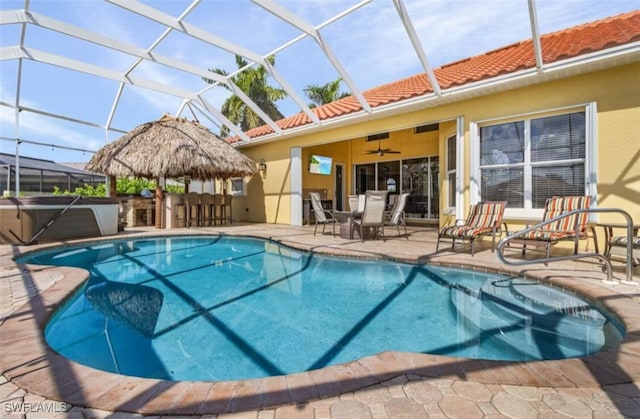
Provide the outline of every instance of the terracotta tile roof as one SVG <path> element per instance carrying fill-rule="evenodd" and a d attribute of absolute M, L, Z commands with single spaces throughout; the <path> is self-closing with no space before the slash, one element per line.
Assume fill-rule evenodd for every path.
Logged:
<path fill-rule="evenodd" d="M 540 36 L 544 64 L 546 64 L 626 44 L 640 40 L 640 10 L 623 14 Z M 526 69 L 536 67 L 533 43 L 530 39 L 434 69 L 434 73 L 442 90 L 471 83 Z M 433 90 L 425 74 L 421 73 L 407 78 L 386 84 L 364 91 L 363 95 L 372 108 L 432 93 Z M 362 107 L 354 96 L 350 96 L 311 110 L 321 121 L 361 111 Z M 310 118 L 303 112 L 280 120 L 275 123 L 284 130 L 302 126 L 311 123 Z M 271 127 L 265 125 L 245 132 L 248 137 L 254 138 L 273 133 Z"/>

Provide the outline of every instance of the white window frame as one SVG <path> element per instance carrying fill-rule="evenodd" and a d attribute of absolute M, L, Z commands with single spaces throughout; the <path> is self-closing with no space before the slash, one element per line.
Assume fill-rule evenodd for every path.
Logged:
<path fill-rule="evenodd" d="M 457 166 L 456 191 L 457 195 L 456 200 L 456 219 L 463 219 L 465 214 L 464 201 L 465 184 L 464 183 L 465 152 L 464 117 L 457 117 L 456 122 L 457 148 Z"/>
<path fill-rule="evenodd" d="M 291 147 L 290 152 L 291 170 L 290 174 L 291 194 L 290 211 L 291 216 L 290 224 L 296 226 L 301 226 L 303 223 L 303 185 L 302 178 L 303 176 L 302 147 Z"/>
<path fill-rule="evenodd" d="M 229 187 L 230 195 L 235 196 L 246 196 L 247 185 L 247 181 L 246 178 L 242 177 L 236 177 L 232 178 L 229 178 Z M 234 182 L 238 182 L 236 181 L 241 181 L 241 190 L 235 190 L 234 187 Z"/>
<path fill-rule="evenodd" d="M 449 213 L 453 211 L 456 206 L 457 195 L 458 187 L 457 183 L 458 177 L 458 158 L 457 154 L 458 144 L 458 136 L 455 134 L 445 138 L 445 161 L 446 163 L 445 174 L 447 182 L 447 188 L 443 188 L 446 192 L 446 209 Z M 456 163 L 456 168 L 452 170 L 449 166 L 449 142 L 452 141 L 455 148 L 455 154 L 453 157 Z M 450 183 L 451 181 L 449 176 L 454 175 L 453 196 L 450 196 L 451 187 Z M 453 205 L 450 204 L 453 200 Z"/>
<path fill-rule="evenodd" d="M 480 127 L 495 124 L 508 120 L 525 120 L 525 149 L 530 146 L 530 120 L 540 117 L 546 114 L 558 114 L 585 111 L 585 157 L 584 161 L 585 183 L 585 195 L 591 196 L 592 207 L 597 207 L 597 163 L 597 107 L 595 102 L 575 105 L 560 108 L 548 109 L 537 112 L 507 116 L 485 120 L 470 122 L 470 131 L 471 147 L 470 154 L 470 193 L 471 205 L 481 200 L 480 187 Z M 505 208 L 505 217 L 513 219 L 541 219 L 544 209 L 532 208 L 531 197 L 531 166 L 529 161 L 525 158 L 525 178 L 524 191 L 525 195 L 524 208 Z M 590 220 L 595 220 L 595 214 L 591 214 Z"/>

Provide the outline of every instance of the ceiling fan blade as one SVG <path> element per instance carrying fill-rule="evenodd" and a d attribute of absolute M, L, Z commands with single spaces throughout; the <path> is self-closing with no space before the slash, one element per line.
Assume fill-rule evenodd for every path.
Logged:
<path fill-rule="evenodd" d="M 402 152 L 390 149 L 382 149 L 380 145 L 380 138 L 378 141 L 379 145 L 377 150 L 365 150 L 365 154 L 376 154 L 380 156 L 382 156 L 387 153 L 394 154 L 400 153 Z"/>

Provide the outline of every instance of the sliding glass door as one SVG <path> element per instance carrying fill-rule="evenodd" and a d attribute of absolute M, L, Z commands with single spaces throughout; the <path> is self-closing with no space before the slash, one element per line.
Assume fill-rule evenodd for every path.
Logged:
<path fill-rule="evenodd" d="M 407 218 L 425 219 L 436 220 L 439 218 L 439 161 L 437 156 L 407 160 L 402 161 L 402 191 L 410 193 L 405 211 Z"/>
<path fill-rule="evenodd" d="M 405 210 L 406 218 L 430 220 L 439 220 L 439 161 L 438 156 L 421 158 L 354 165 L 355 177 L 354 189 L 356 194 L 362 194 L 367 190 L 387 190 L 389 194 L 410 193 Z"/>

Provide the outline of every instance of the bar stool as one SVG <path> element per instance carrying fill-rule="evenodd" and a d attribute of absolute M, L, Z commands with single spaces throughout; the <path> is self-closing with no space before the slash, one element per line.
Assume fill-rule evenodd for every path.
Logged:
<path fill-rule="evenodd" d="M 186 213 L 185 198 L 185 194 L 176 194 L 172 196 L 172 212 L 175 216 L 175 227 L 186 227 L 187 211 Z"/>
<path fill-rule="evenodd" d="M 227 194 L 225 194 L 224 197 L 223 212 L 223 216 L 225 224 L 227 223 L 227 219 L 229 224 L 232 224 L 232 212 L 231 207 L 232 199 L 233 195 Z"/>
<path fill-rule="evenodd" d="M 183 207 L 185 216 L 184 218 L 186 227 L 189 227 L 195 223 L 196 227 L 198 224 L 198 214 L 199 198 L 199 194 L 195 192 L 189 192 L 184 195 L 184 203 L 180 205 Z"/>
<path fill-rule="evenodd" d="M 216 225 L 219 220 L 222 225 L 224 212 L 223 211 L 224 208 L 223 203 L 223 194 L 214 194 L 213 199 L 213 210 L 212 215 L 213 221 L 213 225 Z"/>
<path fill-rule="evenodd" d="M 200 196 L 200 201 L 198 207 L 198 222 L 200 226 L 210 226 L 213 221 L 213 212 L 212 212 L 214 204 L 213 196 L 209 193 L 202 193 Z"/>

